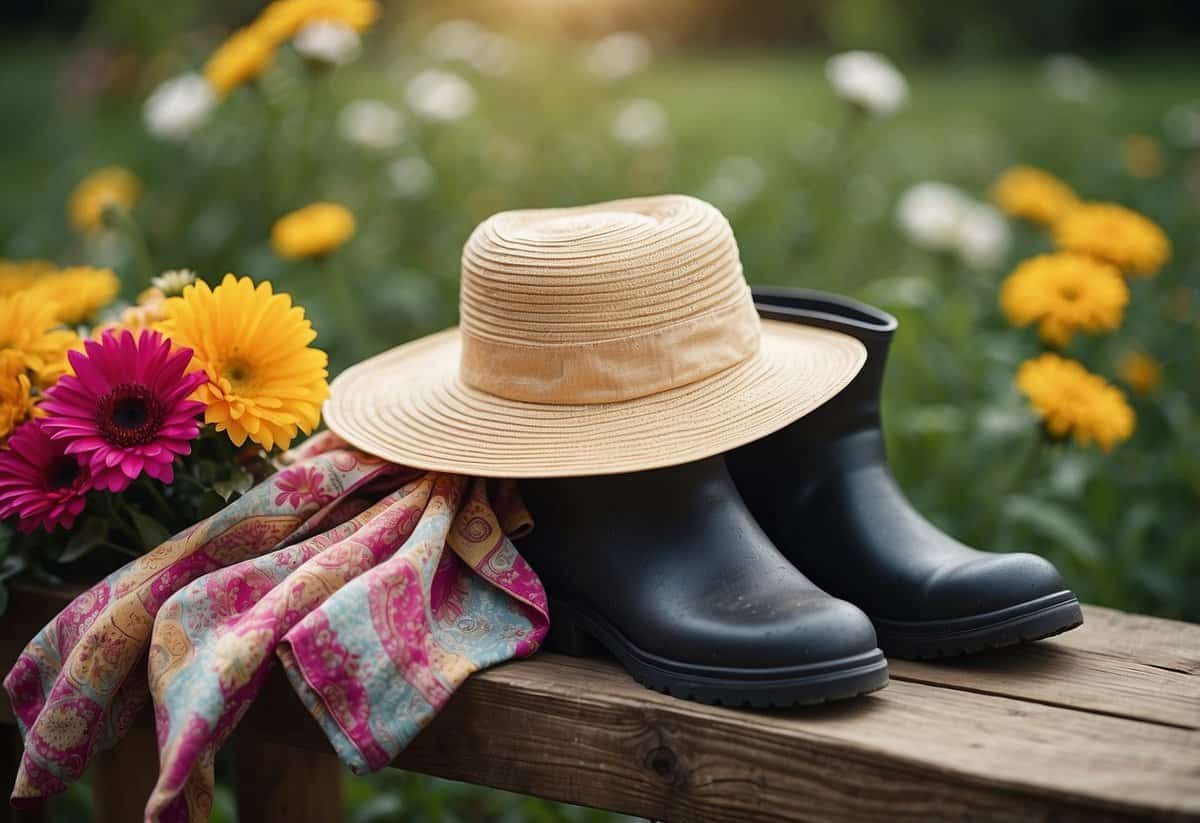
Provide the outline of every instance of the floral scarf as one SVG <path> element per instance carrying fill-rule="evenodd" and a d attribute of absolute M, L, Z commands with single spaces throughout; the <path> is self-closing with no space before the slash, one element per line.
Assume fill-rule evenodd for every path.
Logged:
<path fill-rule="evenodd" d="M 471 672 L 536 651 L 549 626 L 542 584 L 508 540 L 532 526 L 511 484 L 405 469 L 349 449 L 330 435 L 322 435 L 291 456 L 291 464 L 222 511 L 119 570 L 76 599 L 31 641 L 4 682 L 26 742 L 12 800 L 26 806 L 61 791 L 82 774 L 94 754 L 116 743 L 148 700 L 153 702 L 161 763 L 159 779 L 146 809 L 146 820 L 205 821 L 212 806 L 214 756 L 263 686 L 275 658 L 345 764 L 358 773 L 383 768 L 425 726 Z"/>

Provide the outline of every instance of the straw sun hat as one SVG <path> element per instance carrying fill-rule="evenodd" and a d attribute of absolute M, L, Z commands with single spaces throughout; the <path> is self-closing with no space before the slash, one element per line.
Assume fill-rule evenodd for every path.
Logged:
<path fill-rule="evenodd" d="M 420 468 L 480 476 L 547 477 L 619 473 L 675 465 L 719 454 L 774 432 L 817 408 L 848 384 L 865 363 L 865 347 L 846 334 L 759 319 L 743 275 L 736 242 L 727 221 L 713 206 L 694 198 L 674 195 L 616 201 L 577 208 L 515 211 L 497 214 L 481 224 L 467 241 L 462 258 L 460 326 L 405 344 L 354 366 L 335 380 L 324 412 L 329 428 L 353 445 L 388 460 Z"/>

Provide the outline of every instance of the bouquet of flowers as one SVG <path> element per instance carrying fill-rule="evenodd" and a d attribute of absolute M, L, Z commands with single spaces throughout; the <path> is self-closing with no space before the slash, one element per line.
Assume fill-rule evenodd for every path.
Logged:
<path fill-rule="evenodd" d="M 0 580 L 26 570 L 54 578 L 64 565 L 89 557 L 85 572 L 93 577 L 157 546 L 172 534 L 214 513 L 272 471 L 271 454 L 318 426 L 321 405 L 328 394 L 326 353 L 311 346 L 316 336 L 304 310 L 270 284 L 228 274 L 214 289 L 188 271 L 163 272 L 130 306 L 113 303 L 121 287 L 113 270 L 87 267 L 59 268 L 41 261 L 9 262 L 0 269 L 0 558 Z"/>

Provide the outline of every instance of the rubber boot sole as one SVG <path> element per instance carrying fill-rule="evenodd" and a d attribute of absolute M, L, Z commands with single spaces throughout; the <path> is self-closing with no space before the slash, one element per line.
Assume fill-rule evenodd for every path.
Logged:
<path fill-rule="evenodd" d="M 887 655 L 905 659 L 926 659 L 964 655 L 1039 640 L 1065 632 L 1082 624 L 1083 616 L 1078 599 L 1069 591 L 1062 591 L 1007 608 L 979 615 L 945 620 L 910 622 L 872 618 L 880 645 Z"/>
<path fill-rule="evenodd" d="M 605 621 L 579 607 L 552 599 L 550 633 L 543 645 L 544 649 L 579 657 L 597 656 L 606 650 L 618 660 L 638 683 L 650 689 L 676 697 L 712 705 L 763 708 L 816 704 L 853 697 L 881 689 L 888 684 L 887 664 L 881 649 L 839 659 L 786 668 L 746 669 L 699 665 L 670 660 L 641 650 Z"/>

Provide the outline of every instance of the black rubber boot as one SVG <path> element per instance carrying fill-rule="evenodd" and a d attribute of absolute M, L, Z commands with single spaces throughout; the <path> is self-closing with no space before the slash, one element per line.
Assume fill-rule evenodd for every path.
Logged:
<path fill-rule="evenodd" d="M 779 432 L 726 455 L 729 468 L 750 510 L 781 551 L 821 588 L 862 608 L 874 623 L 881 648 L 890 656 L 918 658 L 963 654 L 1051 636 L 1082 624 L 1080 605 L 1049 561 L 1032 554 L 1001 554 L 977 551 L 945 535 L 912 508 L 888 468 L 880 422 L 880 392 L 889 344 L 898 324 L 894 317 L 871 306 L 833 294 L 806 290 L 755 288 L 754 297 L 761 316 L 834 330 L 857 337 L 869 349 L 864 369 L 844 391 L 816 411 Z"/>
<path fill-rule="evenodd" d="M 582 656 L 607 648 L 642 685 L 679 697 L 732 706 L 786 706 L 845 698 L 879 689 L 887 683 L 887 669 L 870 621 L 858 608 L 818 590 L 776 550 L 744 506 L 720 456 L 680 466 L 630 474 L 521 482 L 521 493 L 537 525 L 517 546 L 547 586 L 552 611 L 547 649 Z"/>

